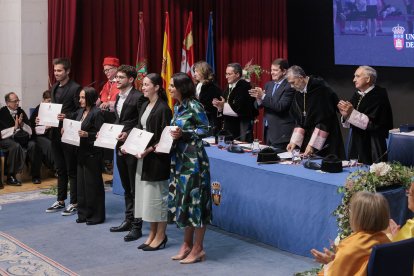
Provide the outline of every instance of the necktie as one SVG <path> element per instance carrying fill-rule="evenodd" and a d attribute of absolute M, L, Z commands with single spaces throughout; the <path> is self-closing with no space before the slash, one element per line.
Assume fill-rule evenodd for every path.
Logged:
<path fill-rule="evenodd" d="M 275 92 L 278 88 L 279 87 L 279 83 L 275 83 L 274 88 L 273 86 L 272 97 L 273 97 Z"/>

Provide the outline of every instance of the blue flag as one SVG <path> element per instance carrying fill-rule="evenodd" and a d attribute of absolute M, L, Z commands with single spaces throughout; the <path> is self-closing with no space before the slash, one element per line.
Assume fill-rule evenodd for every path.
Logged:
<path fill-rule="evenodd" d="M 207 48 L 206 55 L 206 61 L 212 68 L 213 72 L 215 72 L 215 66 L 214 49 L 213 30 L 213 16 L 211 11 L 210 13 L 209 21 L 208 32 Z"/>

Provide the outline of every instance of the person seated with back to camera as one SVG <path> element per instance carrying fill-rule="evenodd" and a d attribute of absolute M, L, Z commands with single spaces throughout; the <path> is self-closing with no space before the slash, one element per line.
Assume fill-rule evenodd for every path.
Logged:
<path fill-rule="evenodd" d="M 400 227 L 400 225 L 397 225 L 395 221 L 391 219 L 390 220 L 389 228 L 387 230 L 387 234 L 390 239 L 394 242 L 399 241 L 406 239 L 414 238 L 414 219 L 408 219 L 403 227 Z M 414 178 L 413 181 L 410 186 L 410 188 L 406 191 L 406 195 L 408 198 L 408 209 L 413 212 L 414 212 Z"/>
<path fill-rule="evenodd" d="M 341 276 L 359 276 L 366 275 L 368 262 L 373 246 L 390 242 L 390 240 L 384 232 L 387 228 L 389 223 L 390 213 L 387 200 L 381 194 L 363 191 L 359 191 L 352 197 L 350 205 L 350 223 L 353 233 L 348 237 L 342 240 L 337 247 L 335 254 L 324 247 L 324 253 L 312 248 L 311 252 L 316 261 L 325 265 L 318 275 Z"/>

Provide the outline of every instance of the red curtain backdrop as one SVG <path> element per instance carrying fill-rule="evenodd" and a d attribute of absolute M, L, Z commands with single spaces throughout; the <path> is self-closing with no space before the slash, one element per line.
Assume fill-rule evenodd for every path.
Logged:
<path fill-rule="evenodd" d="M 238 62 L 243 66 L 253 58 L 253 64 L 258 64 L 268 70 L 273 59 L 281 57 L 287 58 L 287 37 L 286 0 L 252 0 L 182 0 L 178 1 L 158 0 L 145 1 L 141 0 L 49 0 L 49 61 L 56 57 L 67 56 L 72 59 L 72 78 L 82 85 L 93 85 L 98 91 L 106 80 L 102 70 L 102 61 L 105 56 L 117 56 L 123 64 L 135 65 L 139 30 L 138 16 L 141 10 L 143 13 L 148 54 L 148 72 L 161 72 L 164 23 L 164 13 L 168 10 L 170 17 L 170 26 L 174 72 L 178 72 L 180 68 L 182 43 L 189 12 L 193 12 L 194 61 L 205 60 L 209 14 L 213 11 L 215 53 L 217 82 L 224 89 L 226 85 L 224 74 L 226 65 L 231 62 Z M 264 73 L 260 85 L 269 80 L 270 76 Z M 54 80 L 51 65 L 50 78 L 53 84 Z"/>
<path fill-rule="evenodd" d="M 54 83 L 53 70 L 51 63 L 52 60 L 57 57 L 72 57 L 76 27 L 76 20 L 77 0 L 48 0 L 48 46 L 49 70 L 49 79 L 50 83 Z"/>

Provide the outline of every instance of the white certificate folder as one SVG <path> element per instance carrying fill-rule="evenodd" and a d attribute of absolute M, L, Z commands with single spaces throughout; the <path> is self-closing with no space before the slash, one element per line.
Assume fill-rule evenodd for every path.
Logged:
<path fill-rule="evenodd" d="M 116 145 L 118 140 L 117 139 L 119 135 L 122 131 L 124 127 L 123 125 L 119 125 L 113 124 L 104 123 L 101 128 L 99 132 L 98 136 L 95 142 L 94 141 L 94 146 L 106 148 L 110 149 L 114 149 Z"/>
<path fill-rule="evenodd" d="M 60 114 L 62 109 L 62 104 L 46 103 L 41 103 L 39 109 L 38 118 L 39 116 L 39 125 L 49 126 L 54 127 L 58 127 L 59 125 L 59 121 L 57 118 L 58 114 Z"/>
<path fill-rule="evenodd" d="M 125 142 L 121 147 L 121 149 L 125 150 L 128 154 L 136 155 L 143 152 L 146 148 L 151 139 L 154 134 L 153 133 L 142 130 L 135 128 L 133 128 Z"/>
<path fill-rule="evenodd" d="M 81 130 L 81 122 L 79 121 L 64 119 L 63 122 L 63 127 L 64 131 L 61 140 L 62 142 L 73 145 L 78 146 L 80 145 L 80 141 L 79 130 Z"/>

